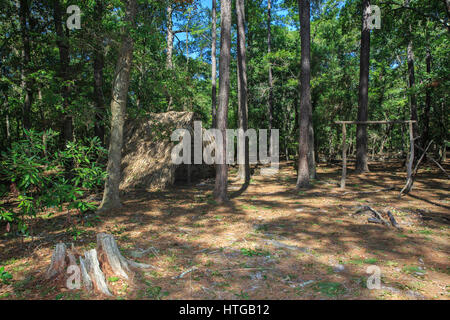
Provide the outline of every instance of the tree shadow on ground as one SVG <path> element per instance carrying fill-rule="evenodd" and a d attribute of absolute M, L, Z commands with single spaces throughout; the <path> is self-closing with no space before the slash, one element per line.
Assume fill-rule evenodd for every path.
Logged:
<path fill-rule="evenodd" d="M 295 190 L 295 174 L 288 164 L 283 164 L 277 177 L 253 176 L 254 180 L 245 191 L 233 197 L 226 205 L 218 206 L 212 198 L 213 184 L 178 186 L 162 191 L 136 190 L 125 195 L 123 208 L 101 214 L 101 221 L 74 240 L 66 234 L 60 224 L 65 218 L 61 213 L 42 222 L 42 229 L 54 224 L 56 228 L 49 233 L 62 236 L 38 240 L 25 252 L 14 250 L 4 254 L 3 247 L 16 245 L 9 239 L 2 245 L 1 262 L 12 257 L 40 261 L 32 271 L 42 271 L 50 260 L 51 250 L 56 241 L 74 242 L 76 247 L 81 251 L 95 244 L 96 232 L 107 232 L 113 234 L 124 254 L 130 257 L 133 250 L 152 247 L 156 250 L 138 260 L 153 265 L 156 269 L 136 273 L 136 279 L 124 292 L 120 293 L 126 284 L 120 281 L 109 284 L 120 297 L 144 299 L 323 299 L 355 299 L 380 297 L 364 286 L 367 265 L 378 265 L 382 270 L 386 296 L 397 294 L 402 298 L 415 298 L 407 294 L 411 290 L 429 299 L 438 293 L 432 283 L 448 283 L 448 224 L 437 217 L 448 217 L 448 210 L 412 197 L 412 201 L 396 198 L 398 191 L 392 191 L 368 195 L 350 194 L 344 195 L 337 185 L 339 170 L 321 168 L 318 181 L 314 183 L 311 189 L 299 192 Z M 393 206 L 399 209 L 395 216 L 403 227 L 402 231 L 380 225 L 368 224 L 366 215 L 353 216 L 355 208 L 366 203 L 378 209 Z M 392 178 L 389 168 L 385 172 L 381 169 L 366 176 L 349 176 L 349 190 L 358 191 L 363 184 L 365 189 L 372 190 L 385 186 L 384 181 L 401 181 L 401 177 Z M 417 190 L 423 191 L 425 198 L 445 195 L 447 191 L 438 189 L 444 182 L 435 176 L 436 182 L 430 191 L 427 185 L 418 183 Z M 428 210 L 429 221 L 425 221 L 411 211 L 416 208 Z M 34 279 L 22 289 L 30 291 L 35 283 L 44 286 L 37 272 Z M 426 276 L 416 275 L 421 258 L 427 267 Z M 43 297 L 54 298 L 61 290 L 55 289 Z M 175 278 L 195 265 L 196 269 L 181 278 Z M 80 294 L 82 299 L 103 298 L 99 296 Z M 343 272 L 333 271 L 337 264 L 346 266 Z M 230 180 L 233 187 L 240 188 L 236 182 Z M 21 280 L 14 280 L 18 288 Z"/>

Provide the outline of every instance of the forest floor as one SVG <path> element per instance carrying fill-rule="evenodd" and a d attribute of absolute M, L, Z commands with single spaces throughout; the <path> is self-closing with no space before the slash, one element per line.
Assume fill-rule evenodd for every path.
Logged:
<path fill-rule="evenodd" d="M 54 245 L 60 241 L 71 243 L 80 251 L 96 246 L 96 233 L 107 232 L 114 235 L 124 255 L 140 262 L 151 264 L 155 269 L 136 273 L 132 283 L 126 283 L 119 279 L 107 279 L 116 299 L 450 299 L 450 182 L 438 169 L 428 164 L 422 165 L 411 193 L 399 199 L 398 195 L 405 182 L 405 169 L 397 162 L 370 163 L 371 172 L 358 177 L 350 169 L 345 192 L 339 188 L 340 166 L 318 165 L 318 178 L 309 190 L 295 191 L 296 175 L 291 163 L 282 163 L 278 174 L 271 177 L 254 174 L 247 190 L 239 194 L 240 184 L 235 178 L 235 170 L 230 170 L 229 193 L 233 196 L 227 205 L 219 206 L 211 199 L 215 181 L 209 180 L 189 186 L 179 186 L 163 191 L 138 191 L 125 195 L 122 209 L 103 214 L 90 221 L 96 224 L 89 226 L 79 224 L 69 232 L 65 226 L 66 213 L 40 214 L 34 230 L 35 239 L 0 238 L 0 263 L 14 278 L 7 283 L 0 284 L 0 299 L 99 299 L 103 297 L 78 290 L 71 290 L 44 281 L 42 275 L 49 263 Z M 380 212 L 390 208 L 402 230 L 368 222 L 369 213 L 353 215 L 360 205 L 368 205 Z M 368 290 L 366 282 L 373 272 L 367 274 L 367 267 L 376 265 L 381 273 L 381 288 Z M 394 190 L 363 194 L 356 192 L 378 190 L 394 185 Z M 149 249 L 144 255 L 139 249 Z"/>

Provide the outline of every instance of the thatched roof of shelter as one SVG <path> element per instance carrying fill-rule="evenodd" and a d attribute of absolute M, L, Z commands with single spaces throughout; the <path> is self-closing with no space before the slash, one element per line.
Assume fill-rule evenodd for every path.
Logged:
<path fill-rule="evenodd" d="M 121 190 L 126 191 L 130 189 L 139 188 L 151 189 L 156 188 L 161 189 L 173 184 L 175 181 L 175 172 L 178 166 L 172 163 L 171 158 L 171 151 L 173 147 L 177 142 L 172 142 L 170 136 L 175 129 L 182 128 L 187 129 L 193 132 L 194 121 L 200 119 L 192 112 L 179 112 L 171 111 L 163 113 L 149 113 L 144 118 L 126 122 L 124 130 L 124 143 L 122 155 L 122 178 L 120 186 Z"/>

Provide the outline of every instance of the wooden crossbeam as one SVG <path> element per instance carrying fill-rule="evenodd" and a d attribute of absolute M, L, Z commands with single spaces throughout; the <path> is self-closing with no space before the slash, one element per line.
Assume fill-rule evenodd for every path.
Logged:
<path fill-rule="evenodd" d="M 341 189 L 345 189 L 347 168 L 346 163 L 347 163 L 346 154 L 347 149 L 346 140 L 346 124 L 394 124 L 396 123 L 409 124 L 410 151 L 410 155 L 407 168 L 407 186 L 412 177 L 412 165 L 414 157 L 414 144 L 413 129 L 412 124 L 418 122 L 415 120 L 382 120 L 380 121 L 336 121 L 333 123 L 342 125 L 342 139 L 343 137 L 342 146 L 342 152 L 343 150 L 342 159 L 343 161 L 341 181 L 340 184 Z"/>
<path fill-rule="evenodd" d="M 418 121 L 414 120 L 390 120 L 392 121 L 386 120 L 383 120 L 379 121 L 336 121 L 333 123 L 340 124 L 382 124 L 401 123 L 415 123 Z"/>
<path fill-rule="evenodd" d="M 342 124 L 342 155 L 343 163 L 342 170 L 341 183 L 340 185 L 341 189 L 345 189 L 346 172 L 347 170 L 346 166 L 347 164 L 346 154 L 347 150 L 346 139 L 346 125 L 344 124 Z"/>

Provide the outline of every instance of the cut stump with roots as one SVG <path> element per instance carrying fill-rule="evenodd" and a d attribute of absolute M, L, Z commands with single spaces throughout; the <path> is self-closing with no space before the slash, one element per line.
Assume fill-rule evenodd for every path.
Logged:
<path fill-rule="evenodd" d="M 371 212 L 373 216 L 372 218 L 368 218 L 368 223 L 373 223 L 382 224 L 389 227 L 391 225 L 396 228 L 400 230 L 401 230 L 401 228 L 390 210 L 386 210 L 386 213 L 389 219 L 389 221 L 383 218 L 381 214 L 371 207 L 369 206 L 361 206 L 356 210 L 354 215 L 362 213 L 366 211 L 370 211 Z"/>
<path fill-rule="evenodd" d="M 94 291 L 108 296 L 112 296 L 111 291 L 106 281 L 107 277 L 118 277 L 125 281 L 132 281 L 135 272 L 131 269 L 149 269 L 154 267 L 150 265 L 133 261 L 125 258 L 121 253 L 113 236 L 105 233 L 99 233 L 97 236 L 97 248 L 85 251 L 83 255 L 75 252 L 72 245 L 72 250 L 68 250 L 64 243 L 57 244 L 53 252 L 50 265 L 45 273 L 46 280 L 62 281 L 66 280 L 73 269 L 72 265 L 78 266 L 78 274 L 74 277 L 80 282 L 78 288 L 82 285 L 84 289 L 90 292 Z M 78 256 L 79 266 L 77 263 Z M 69 265 L 72 269 L 68 269 Z"/>

